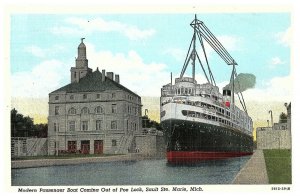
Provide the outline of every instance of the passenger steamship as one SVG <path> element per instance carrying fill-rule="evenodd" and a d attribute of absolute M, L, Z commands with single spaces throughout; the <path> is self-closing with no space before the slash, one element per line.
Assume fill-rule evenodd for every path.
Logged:
<path fill-rule="evenodd" d="M 220 159 L 239 156 L 249 155 L 253 153 L 253 135 L 252 137 L 253 124 L 252 119 L 248 116 L 246 107 L 243 96 L 239 90 L 239 83 L 236 79 L 237 75 L 235 66 L 238 65 L 218 40 L 200 20 L 195 15 L 195 19 L 191 23 L 194 32 L 180 77 L 175 79 L 175 84 L 172 84 L 172 73 L 171 76 L 171 83 L 163 86 L 161 90 L 160 106 L 161 124 L 166 133 L 167 141 L 167 159 L 169 163 L 189 163 L 203 160 Z M 232 72 L 229 87 L 223 89 L 223 93 L 221 94 L 216 84 L 208 62 L 203 42 L 205 40 L 214 49 L 227 64 L 232 66 Z M 198 84 L 195 78 L 195 63 L 199 63 L 208 83 Z M 189 63 L 192 65 L 192 77 L 185 77 L 184 74 Z M 197 48 L 201 48 L 205 59 L 204 61 L 200 59 Z M 236 106 L 235 101 L 235 93 L 239 100 L 243 110 Z M 195 45 L 201 43 L 198 47 Z"/>

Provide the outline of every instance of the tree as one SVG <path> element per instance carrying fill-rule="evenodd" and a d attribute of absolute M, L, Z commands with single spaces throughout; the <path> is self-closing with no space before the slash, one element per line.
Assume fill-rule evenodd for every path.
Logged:
<path fill-rule="evenodd" d="M 279 117 L 279 123 L 287 123 L 287 114 L 286 114 L 282 112 Z"/>
<path fill-rule="evenodd" d="M 148 118 L 148 116 L 142 116 L 142 127 L 145 128 L 156 128 L 158 130 L 162 130 L 161 125 L 160 127 L 160 123 L 157 122 Z"/>
<path fill-rule="evenodd" d="M 33 124 L 33 119 L 29 117 L 30 116 L 25 117 L 21 114 L 20 114 L 15 108 L 11 110 L 11 136 L 14 137 L 25 137 L 30 135 L 30 131 L 32 131 L 34 125 Z"/>
<path fill-rule="evenodd" d="M 11 137 L 47 137 L 47 124 L 40 124 L 34 125 L 33 120 L 33 119 L 28 116 L 24 117 L 24 115 L 20 114 L 14 107 L 11 111 Z"/>
<path fill-rule="evenodd" d="M 34 135 L 37 137 L 42 138 L 46 138 L 47 136 L 48 124 L 35 124 L 34 127 Z"/>

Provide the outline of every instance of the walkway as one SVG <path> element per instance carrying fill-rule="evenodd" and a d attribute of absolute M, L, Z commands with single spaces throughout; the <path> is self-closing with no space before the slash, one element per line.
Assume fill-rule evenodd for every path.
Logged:
<path fill-rule="evenodd" d="M 138 153 L 132 153 L 134 154 L 120 155 L 113 156 L 93 157 L 72 158 L 60 159 L 45 159 L 25 160 L 21 160 L 11 161 L 11 168 L 13 169 L 22 168 L 43 167 L 49 166 L 66 165 L 82 164 L 87 163 L 107 162 L 120 161 L 131 161 L 143 159 L 142 155 Z"/>
<path fill-rule="evenodd" d="M 250 159 L 246 164 L 240 171 L 235 178 L 232 183 L 235 184 L 268 184 L 268 179 L 266 167 L 264 157 L 263 151 L 261 150 L 256 150 Z"/>

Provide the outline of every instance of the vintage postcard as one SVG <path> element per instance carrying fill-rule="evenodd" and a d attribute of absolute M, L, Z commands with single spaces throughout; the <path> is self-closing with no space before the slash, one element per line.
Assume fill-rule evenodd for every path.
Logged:
<path fill-rule="evenodd" d="M 129 193 L 171 193 L 179 192 L 199 194 L 214 191 L 226 192 L 253 191 L 292 193 L 295 189 L 293 178 L 292 150 L 294 133 L 292 111 L 293 99 L 291 54 L 293 25 L 291 6 L 203 6 L 199 3 L 195 5 L 175 6 L 85 6 L 68 8 L 64 7 L 26 7 L 9 6 L 5 14 L 6 57 L 10 66 L 6 68 L 10 94 L 8 98 L 9 125 L 6 131 L 7 179 L 5 183 L 7 190 L 19 193 L 30 192 Z"/>

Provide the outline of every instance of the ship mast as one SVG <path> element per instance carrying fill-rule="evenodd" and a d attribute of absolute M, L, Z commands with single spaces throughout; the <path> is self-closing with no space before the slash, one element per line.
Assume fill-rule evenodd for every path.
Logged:
<path fill-rule="evenodd" d="M 225 48 L 214 35 L 205 25 L 202 21 L 198 20 L 195 13 L 195 17 L 190 25 L 194 31 L 192 39 L 189 46 L 188 52 L 186 56 L 182 70 L 180 76 L 182 78 L 188 66 L 190 61 L 192 65 L 192 78 L 196 89 L 195 75 L 195 69 L 196 61 L 197 59 L 207 80 L 207 82 L 215 86 L 216 84 L 214 77 L 209 65 L 208 60 L 203 41 L 203 38 L 218 54 L 225 62 L 228 65 L 232 65 L 232 72 L 230 80 L 231 85 L 232 97 L 232 102 L 234 103 L 235 80 L 237 77 L 236 68 L 234 67 L 238 64 L 236 62 L 228 52 Z M 208 73 L 208 75 L 201 60 L 200 59 L 198 54 L 196 50 L 196 43 L 197 39 L 199 41 L 203 52 Z M 243 108 L 247 114 L 247 111 L 243 96 L 241 92 L 237 92 L 238 97 Z M 240 89 L 240 85 L 238 81 L 236 81 L 238 89 Z M 242 95 L 240 97 L 239 93 Z"/>

